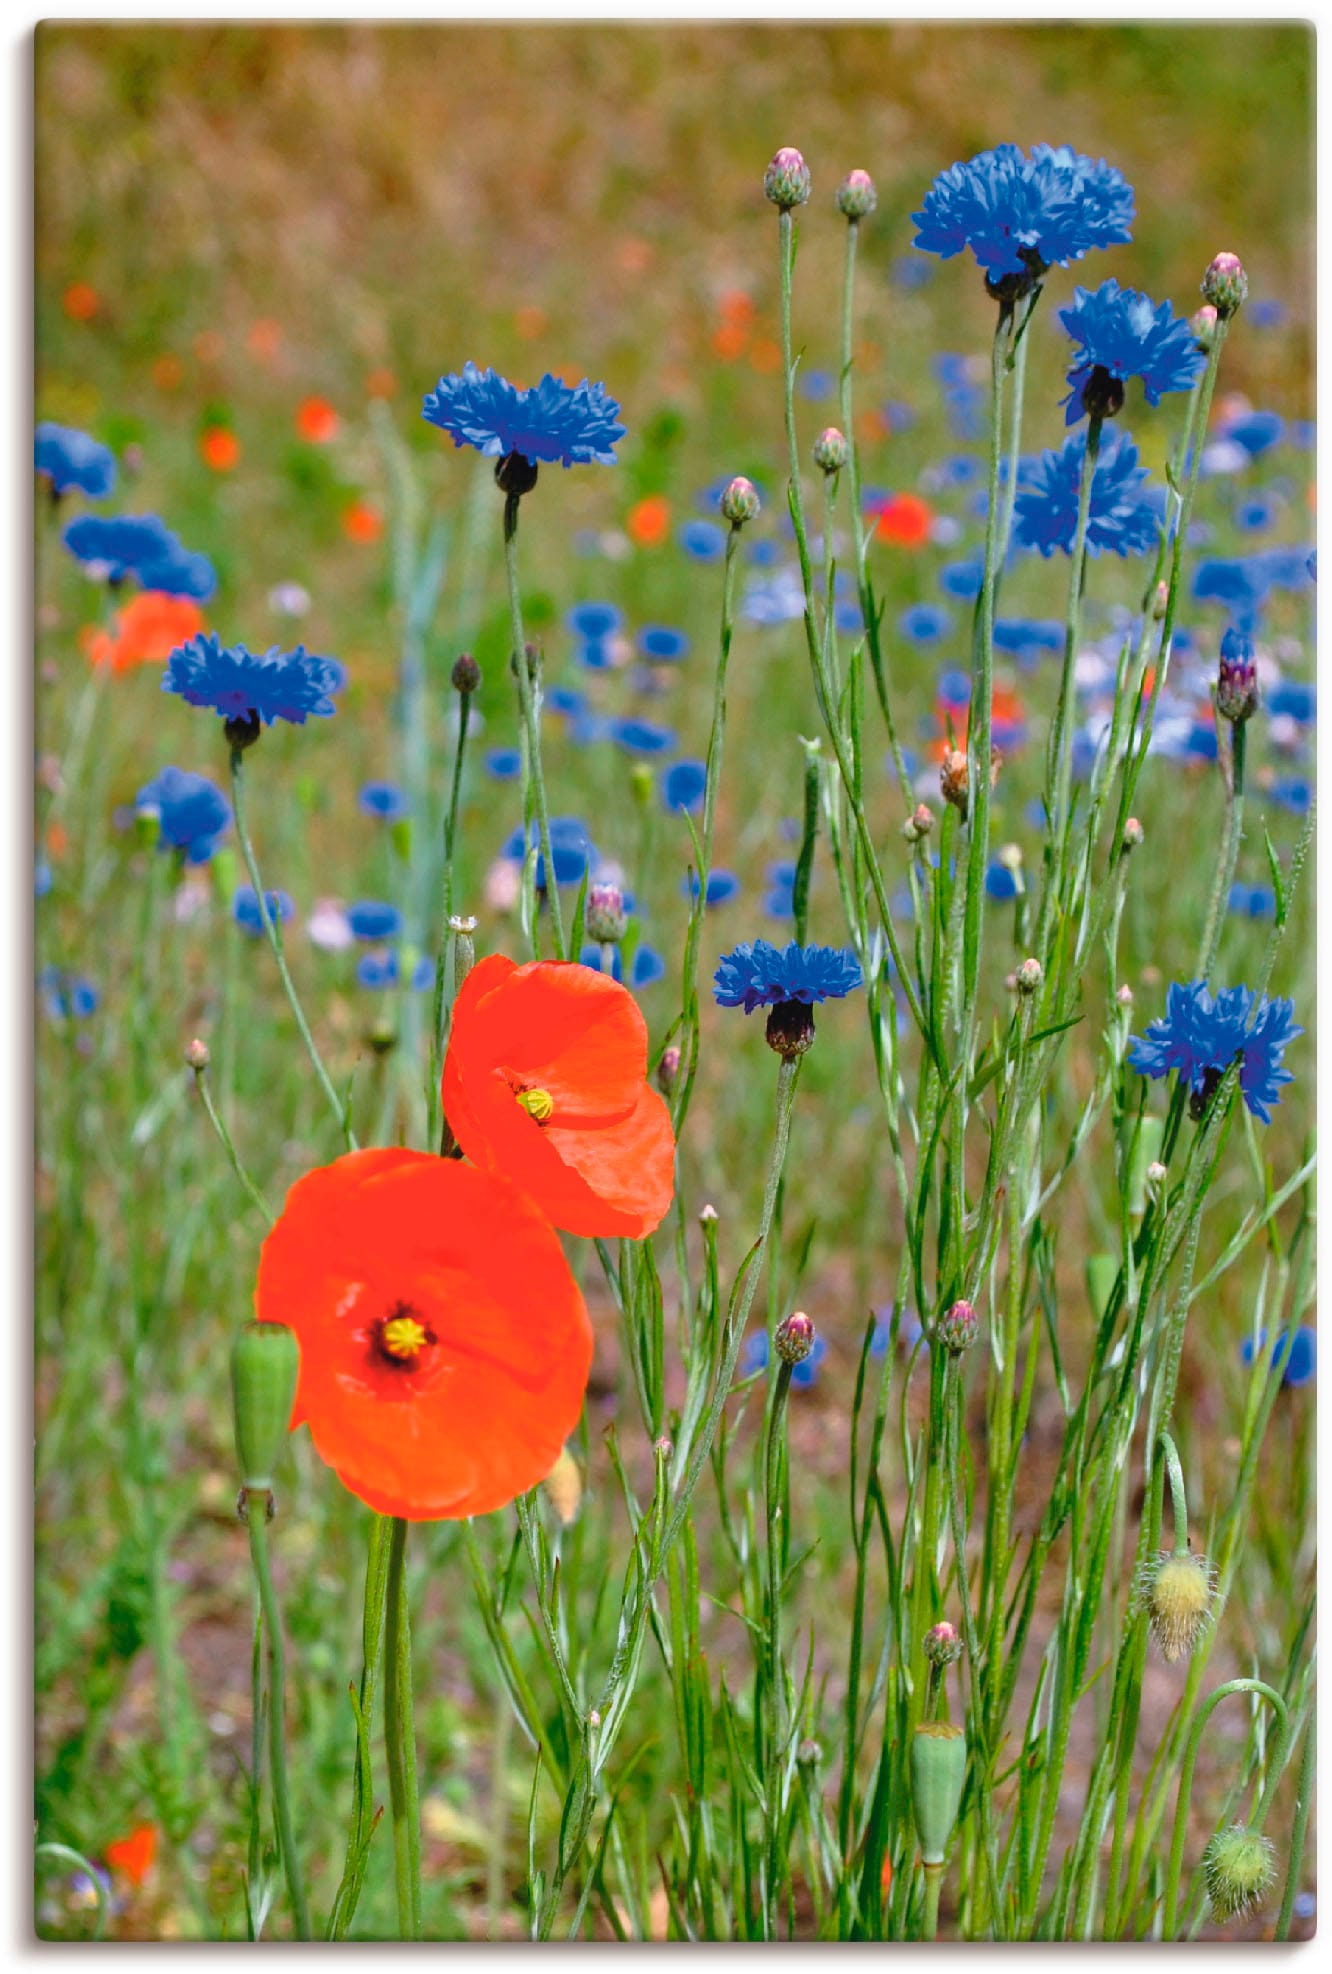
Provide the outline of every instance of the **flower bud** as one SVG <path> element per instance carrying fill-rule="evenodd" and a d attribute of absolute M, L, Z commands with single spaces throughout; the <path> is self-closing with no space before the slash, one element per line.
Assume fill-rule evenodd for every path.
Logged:
<path fill-rule="evenodd" d="M 1210 353 L 1215 337 L 1218 315 L 1217 309 L 1209 304 L 1204 304 L 1190 319 L 1189 325 L 1198 346 L 1204 353 Z"/>
<path fill-rule="evenodd" d="M 470 695 L 478 689 L 481 681 L 480 667 L 470 652 L 462 652 L 455 661 L 451 673 L 451 682 L 455 690 L 461 695 Z"/>
<path fill-rule="evenodd" d="M 1165 579 L 1161 579 L 1157 584 L 1153 594 L 1151 609 L 1154 621 L 1160 622 L 1164 620 L 1167 612 L 1169 601 L 1169 584 Z"/>
<path fill-rule="evenodd" d="M 737 476 L 730 481 L 722 492 L 719 503 L 721 513 L 734 529 L 757 518 L 761 508 L 760 497 L 752 482 L 743 476 Z"/>
<path fill-rule="evenodd" d="M 1131 817 L 1126 820 L 1122 839 L 1125 850 L 1131 850 L 1141 846 L 1145 838 L 1145 833 L 1142 823 L 1136 817 Z"/>
<path fill-rule="evenodd" d="M 979 1328 L 978 1320 L 973 1305 L 964 1299 L 958 1299 L 936 1320 L 935 1335 L 944 1348 L 954 1355 L 961 1355 L 975 1343 Z"/>
<path fill-rule="evenodd" d="M 813 1321 L 806 1313 L 797 1311 L 784 1318 L 774 1332 L 774 1342 L 777 1353 L 785 1364 L 794 1365 L 808 1358 L 814 1346 L 816 1333 Z"/>
<path fill-rule="evenodd" d="M 1132 1008 L 1134 1004 L 1133 990 L 1127 982 L 1118 985 L 1115 994 L 1115 1002 L 1121 1009 L 1128 1010 Z"/>
<path fill-rule="evenodd" d="M 1217 708 L 1223 718 L 1236 725 L 1250 718 L 1258 706 L 1258 680 L 1253 645 L 1248 635 L 1232 626 L 1222 637 L 1216 693 Z"/>
<path fill-rule="evenodd" d="M 210 1051 L 207 1044 L 199 1038 L 195 1038 L 186 1046 L 185 1059 L 188 1067 L 198 1075 L 208 1068 L 210 1061 Z"/>
<path fill-rule="evenodd" d="M 524 654 L 528 679 L 533 682 L 540 678 L 542 654 L 540 645 L 528 640 L 524 645 Z M 518 677 L 517 654 L 510 654 L 510 670 L 514 678 Z"/>
<path fill-rule="evenodd" d="M 272 1491 L 273 1471 L 286 1442 L 295 1398 L 300 1360 L 299 1344 L 295 1332 L 281 1324 L 255 1321 L 246 1324 L 234 1343 L 231 1361 L 235 1442 L 244 1491 Z"/>
<path fill-rule="evenodd" d="M 1275 1874 L 1275 1852 L 1265 1835 L 1237 1823 L 1214 1834 L 1204 1850 L 1202 1864 L 1213 1918 L 1221 1922 L 1241 1916 L 1262 1903 Z"/>
<path fill-rule="evenodd" d="M 1215 256 L 1206 271 L 1200 288 L 1205 302 L 1216 309 L 1218 317 L 1224 320 L 1234 315 L 1248 296 L 1248 279 L 1242 263 L 1234 253 L 1222 251 Z"/>
<path fill-rule="evenodd" d="M 1043 980 L 1043 970 L 1039 961 L 1033 956 L 1024 960 L 1016 970 L 1015 983 L 1018 991 L 1025 995 L 1034 995 L 1039 989 Z"/>
<path fill-rule="evenodd" d="M 801 152 L 793 147 L 782 147 L 777 151 L 766 170 L 763 181 L 765 196 L 783 212 L 808 202 L 811 192 L 811 176 Z"/>
<path fill-rule="evenodd" d="M 1125 396 L 1124 381 L 1103 365 L 1097 364 L 1092 369 L 1083 388 L 1081 402 L 1089 417 L 1112 418 L 1122 409 Z"/>
<path fill-rule="evenodd" d="M 920 803 L 902 825 L 902 835 L 910 843 L 915 843 L 927 837 L 933 828 L 935 819 L 933 813 L 925 803 Z"/>
<path fill-rule="evenodd" d="M 964 1648 L 963 1641 L 956 1627 L 945 1620 L 934 1625 L 925 1635 L 923 1642 L 924 1655 L 929 1665 L 942 1670 L 955 1662 L 962 1656 Z"/>
<path fill-rule="evenodd" d="M 839 472 L 846 466 L 849 456 L 849 448 L 845 436 L 838 428 L 830 426 L 820 433 L 813 446 L 812 454 L 815 465 L 827 475 Z"/>
<path fill-rule="evenodd" d="M 700 1210 L 698 1217 L 700 1225 L 706 1227 L 715 1226 L 719 1218 L 717 1210 L 710 1203 L 706 1203 Z"/>
<path fill-rule="evenodd" d="M 836 196 L 838 210 L 850 220 L 858 220 L 868 216 L 877 208 L 877 193 L 872 179 L 866 171 L 858 168 L 850 171 L 839 186 Z"/>
<path fill-rule="evenodd" d="M 1168 1176 L 1167 1167 L 1158 1160 L 1153 1160 L 1147 1165 L 1145 1173 L 1145 1184 L 1148 1195 L 1154 1200 L 1158 1198 Z"/>
<path fill-rule="evenodd" d="M 623 938 L 627 923 L 622 892 L 617 884 L 597 882 L 590 885 L 586 894 L 585 913 L 585 925 L 588 938 L 600 944 L 616 944 Z"/>
<path fill-rule="evenodd" d="M 963 749 L 949 749 L 944 755 L 940 777 L 941 790 L 946 801 L 958 809 L 964 821 L 968 814 L 968 755 Z M 990 766 L 990 787 L 994 788 L 998 781 L 1001 759 L 998 749 L 992 747 Z"/>
<path fill-rule="evenodd" d="M 1164 1552 L 1149 1561 L 1144 1572 L 1144 1600 L 1151 1632 L 1168 1664 L 1191 1655 L 1212 1616 L 1214 1592 L 1213 1571 L 1205 1558 L 1186 1551 Z"/>
<path fill-rule="evenodd" d="M 1148 1115 L 1143 1117 L 1132 1147 L 1129 1181 L 1129 1200 L 1131 1214 L 1141 1216 L 1146 1204 L 1147 1178 L 1150 1166 L 1158 1160 L 1164 1139 L 1164 1121 L 1159 1117 Z"/>
<path fill-rule="evenodd" d="M 224 737 L 232 751 L 242 752 L 259 740 L 262 730 L 262 720 L 256 712 L 249 711 L 227 718 L 224 722 Z"/>
<path fill-rule="evenodd" d="M 966 1773 L 967 1749 L 962 1728 L 937 1722 L 920 1724 L 914 1732 L 910 1754 L 912 1809 L 923 1864 L 942 1865 L 957 1818 Z"/>
<path fill-rule="evenodd" d="M 673 1089 L 677 1080 L 681 1061 L 681 1049 L 676 1045 L 670 1045 L 663 1052 L 657 1066 L 656 1075 L 657 1084 L 662 1093 L 668 1095 Z"/>
<path fill-rule="evenodd" d="M 822 1749 L 820 1743 L 812 1737 L 803 1737 L 797 1747 L 796 1754 L 797 1763 L 803 1768 L 816 1768 L 822 1759 Z"/>

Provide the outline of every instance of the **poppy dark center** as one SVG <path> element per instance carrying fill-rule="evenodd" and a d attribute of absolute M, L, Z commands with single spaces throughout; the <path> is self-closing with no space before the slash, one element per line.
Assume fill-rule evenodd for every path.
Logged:
<path fill-rule="evenodd" d="M 401 1368 L 408 1368 L 416 1363 L 425 1349 L 435 1343 L 435 1336 L 419 1310 L 405 1300 L 395 1303 L 377 1325 L 374 1334 L 374 1347 L 378 1355 L 389 1364 Z"/>

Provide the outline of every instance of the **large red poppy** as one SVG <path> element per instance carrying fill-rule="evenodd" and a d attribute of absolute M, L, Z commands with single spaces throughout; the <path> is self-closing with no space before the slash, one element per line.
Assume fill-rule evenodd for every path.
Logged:
<path fill-rule="evenodd" d="M 532 1202 L 508 1181 L 437 1157 L 401 1149 L 371 1149 L 347 1155 L 297 1181 L 261 1252 L 256 1295 L 257 1317 L 291 1326 L 300 1341 L 300 1373 L 291 1426 L 308 1423 L 316 1449 L 349 1489 L 381 1513 L 417 1520 L 467 1517 L 500 1507 L 547 1476 L 580 1416 L 592 1352 L 590 1321 L 554 1230 Z"/>
<path fill-rule="evenodd" d="M 674 1141 L 668 1108 L 647 1082 L 647 1029 L 633 996 L 613 979 L 577 962 L 535 962 L 519 966 L 500 954 L 481 960 L 468 974 L 455 1003 L 442 1087 L 444 1109 L 460 1147 L 474 1163 L 512 1179 L 527 1191 L 555 1225 L 577 1235 L 644 1237 L 662 1221 L 674 1192 Z"/>

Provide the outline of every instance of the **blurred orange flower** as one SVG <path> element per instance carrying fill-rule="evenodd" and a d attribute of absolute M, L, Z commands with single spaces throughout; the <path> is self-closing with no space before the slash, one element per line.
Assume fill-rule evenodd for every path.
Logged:
<path fill-rule="evenodd" d="M 522 305 L 514 313 L 514 326 L 518 335 L 526 340 L 532 340 L 542 335 L 547 327 L 548 318 L 546 310 L 536 304 Z"/>
<path fill-rule="evenodd" d="M 878 537 L 898 546 L 913 548 L 924 546 L 930 540 L 935 512 L 921 496 L 907 493 L 887 496 L 869 506 L 867 512 L 877 520 L 875 532 Z"/>
<path fill-rule="evenodd" d="M 64 824 L 57 820 L 49 823 L 46 834 L 46 850 L 51 859 L 58 861 L 67 853 L 69 842 L 68 833 Z"/>
<path fill-rule="evenodd" d="M 960 749 L 965 748 L 968 734 L 969 709 L 965 706 L 951 705 L 941 700 L 935 708 L 941 736 L 935 747 L 936 758 L 941 759 L 951 750 L 948 735 L 950 718 L 956 746 Z M 991 711 L 992 728 L 997 731 L 1004 728 L 1014 729 L 1026 726 L 1027 714 L 1021 697 L 1012 689 L 997 685 L 992 688 Z"/>
<path fill-rule="evenodd" d="M 338 413 L 328 401 L 318 396 L 312 396 L 301 403 L 296 413 L 295 424 L 298 435 L 304 440 L 313 444 L 327 444 L 336 437 L 340 424 Z"/>
<path fill-rule="evenodd" d="M 220 473 L 228 472 L 234 469 L 240 457 L 241 450 L 240 441 L 228 427 L 214 426 L 206 429 L 200 436 L 199 445 L 202 458 L 211 470 Z"/>
<path fill-rule="evenodd" d="M 749 342 L 749 330 L 741 324 L 724 322 L 713 334 L 712 347 L 715 354 L 723 361 L 736 361 L 744 352 Z"/>
<path fill-rule="evenodd" d="M 782 354 L 779 345 L 768 336 L 755 339 L 750 349 L 749 360 L 751 368 L 756 372 L 762 374 L 773 374 L 782 368 Z"/>
<path fill-rule="evenodd" d="M 632 274 L 644 272 L 651 264 L 655 253 L 650 242 L 636 236 L 626 236 L 619 245 L 616 257 L 619 265 L 623 271 Z"/>
<path fill-rule="evenodd" d="M 366 502 L 357 500 L 346 508 L 342 517 L 343 534 L 351 541 L 359 543 L 373 543 L 381 537 L 384 527 L 383 517 Z"/>
<path fill-rule="evenodd" d="M 86 282 L 78 281 L 69 285 L 63 293 L 62 304 L 65 313 L 72 321 L 89 321 L 100 309 L 100 298 L 95 288 Z"/>
<path fill-rule="evenodd" d="M 397 380 L 392 370 L 385 367 L 377 367 L 366 376 L 365 387 L 367 396 L 374 398 L 391 398 L 397 393 Z"/>
<path fill-rule="evenodd" d="M 752 323 L 756 309 L 751 296 L 743 290 L 734 289 L 723 292 L 719 298 L 719 312 L 723 321 L 733 325 L 746 326 Z"/>
<path fill-rule="evenodd" d="M 93 631 L 86 638 L 84 648 L 92 665 L 109 664 L 112 674 L 120 674 L 142 664 L 164 664 L 172 651 L 205 628 L 204 616 L 195 601 L 161 592 L 146 591 L 134 597 L 119 611 L 113 631 Z"/>
<path fill-rule="evenodd" d="M 158 388 L 164 391 L 171 391 L 179 388 L 183 377 L 183 366 L 179 357 L 171 353 L 167 353 L 155 358 L 152 367 L 152 378 Z"/>
<path fill-rule="evenodd" d="M 291 1425 L 308 1424 L 317 1452 L 349 1489 L 379 1513 L 415 1520 L 456 1519 L 491 1512 L 546 1478 L 579 1420 L 594 1343 L 587 1311 L 554 1229 L 535 1203 L 506 1179 L 436 1156 L 391 1147 L 350 1153 L 298 1180 L 262 1249 L 255 1294 L 258 1319 L 290 1325 L 300 1344 L 299 1378 Z"/>
<path fill-rule="evenodd" d="M 255 321 L 248 332 L 247 345 L 252 355 L 262 361 L 270 362 L 276 357 L 282 342 L 282 328 L 279 322 L 271 318 L 262 318 Z"/>
<path fill-rule="evenodd" d="M 638 502 L 627 517 L 626 529 L 632 540 L 640 547 L 653 547 L 661 545 L 669 536 L 671 506 L 664 495 L 651 495 Z"/>
<path fill-rule="evenodd" d="M 128 1836 L 113 1841 L 106 1846 L 105 1855 L 107 1864 L 122 1874 L 135 1887 L 141 1886 L 155 1860 L 158 1838 L 156 1826 L 148 1823 L 136 1827 Z"/>

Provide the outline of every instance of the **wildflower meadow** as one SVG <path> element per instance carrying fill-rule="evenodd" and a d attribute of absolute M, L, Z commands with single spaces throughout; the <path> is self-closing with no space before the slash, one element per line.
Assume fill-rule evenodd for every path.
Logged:
<path fill-rule="evenodd" d="M 1310 367 L 1310 31 L 1288 25 L 912 26 L 45 26 L 37 35 L 35 1931 L 46 1940 L 772 1942 L 1290 1940 L 1314 1931 L 1314 445 Z"/>

